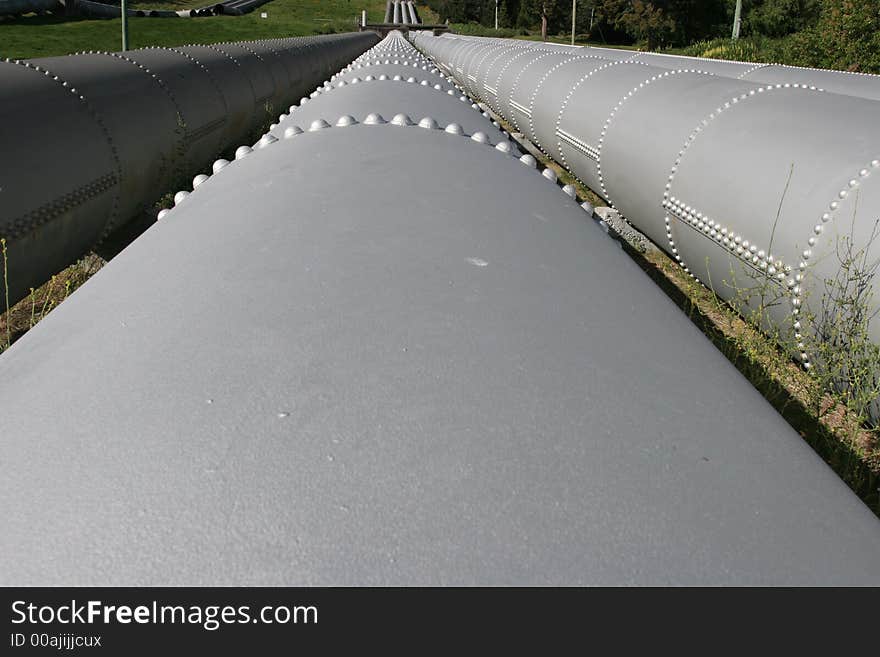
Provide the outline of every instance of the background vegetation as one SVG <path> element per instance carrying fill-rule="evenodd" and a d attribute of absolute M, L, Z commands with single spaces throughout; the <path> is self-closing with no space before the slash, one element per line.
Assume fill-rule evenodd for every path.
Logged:
<path fill-rule="evenodd" d="M 741 59 L 748 61 L 773 61 L 796 65 L 880 73 L 880 0 L 743 0 L 742 39 L 735 43 L 730 40 L 736 0 L 578 0 L 577 36 L 579 42 L 604 43 L 674 51 L 692 55 Z M 571 27 L 571 0 L 499 0 L 499 24 L 505 31 L 504 36 L 540 34 L 542 17 L 546 18 L 547 34 L 569 39 Z M 470 33 L 493 33 L 494 20 L 495 0 L 426 0 L 442 19 L 454 24 L 471 22 Z"/>

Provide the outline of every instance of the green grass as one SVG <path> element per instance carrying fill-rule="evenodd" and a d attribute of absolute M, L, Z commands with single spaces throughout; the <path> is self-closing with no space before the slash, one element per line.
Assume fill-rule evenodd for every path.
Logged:
<path fill-rule="evenodd" d="M 243 16 L 223 16 L 189 19 L 129 18 L 129 47 L 170 46 L 192 43 L 212 43 L 354 31 L 362 9 L 366 9 L 368 21 L 380 22 L 384 19 L 385 0 L 274 0 L 256 11 Z M 121 20 L 31 16 L 0 21 L 0 57 L 27 58 L 62 55 L 85 50 L 119 51 L 121 47 Z M 166 2 L 145 0 L 137 6 L 178 9 L 181 0 Z M 203 6 L 209 4 L 209 0 L 183 0 L 189 6 Z M 268 19 L 259 18 L 262 11 L 268 12 Z"/>

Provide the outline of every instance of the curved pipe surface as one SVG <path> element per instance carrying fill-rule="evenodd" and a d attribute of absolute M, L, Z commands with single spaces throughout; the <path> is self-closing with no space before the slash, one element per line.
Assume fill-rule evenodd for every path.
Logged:
<path fill-rule="evenodd" d="M 714 68 L 703 70 L 711 61 L 602 52 L 607 58 L 592 54 L 597 49 L 536 46 L 508 40 L 415 33 L 411 37 L 440 67 L 621 212 L 625 218 L 723 298 L 738 300 L 754 310 L 763 298 L 779 299 L 769 311 L 776 326 L 799 342 L 807 330 L 820 337 L 826 334 L 829 307 L 836 303 L 827 285 L 844 273 L 841 250 L 847 246 L 868 264 L 880 259 L 877 224 L 880 219 L 880 132 L 877 128 L 878 103 L 868 98 L 831 93 L 803 81 L 801 69 L 787 69 L 793 80 L 762 84 Z M 872 319 L 868 328 L 872 340 L 880 345 L 880 321 Z M 821 75 L 848 83 L 859 76 L 825 71 Z M 796 356 L 809 368 L 813 355 L 802 350 Z M 681 68 L 667 69 L 671 62 L 681 62 Z"/>
<path fill-rule="evenodd" d="M 379 39 L 371 33 L 352 34 L 172 48 L 150 48 L 118 53 L 90 53 L 33 60 L 0 62 L 0 131 L 5 155 L 0 166 L 0 235 L 8 240 L 8 288 L 13 303 L 85 253 L 108 234 L 147 209 L 181 177 L 207 165 L 225 149 L 245 139 L 322 80 Z M 40 171 L 39 184 L 35 184 L 34 171 Z"/>
<path fill-rule="evenodd" d="M 569 195 L 472 106 L 430 87 L 386 79 L 328 88 L 280 120 L 281 139 L 268 135 L 207 175 L 159 221 L 0 357 L 0 410 L 4 419 L 0 465 L 0 584 L 114 584 L 805 584 L 880 584 L 880 523 L 700 332 L 606 236 Z M 422 61 L 394 32 L 369 57 Z M 364 112 L 389 98 L 400 99 L 395 110 Z M 432 114 L 424 116 L 417 92 L 429 101 Z"/>

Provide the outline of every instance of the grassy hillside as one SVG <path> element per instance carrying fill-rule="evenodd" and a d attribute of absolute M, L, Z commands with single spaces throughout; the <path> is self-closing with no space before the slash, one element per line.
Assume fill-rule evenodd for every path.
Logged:
<path fill-rule="evenodd" d="M 129 47 L 170 46 L 192 43 L 204 43 L 306 35 L 357 30 L 356 21 L 363 9 L 367 9 L 368 21 L 382 22 L 386 0 L 274 0 L 251 14 L 243 16 L 224 16 L 190 19 L 129 18 Z M 121 50 L 121 20 L 27 16 L 0 22 L 0 57 L 25 58 L 61 55 L 84 50 Z M 138 7 L 177 9 L 211 4 L 209 0 L 174 0 L 167 2 L 145 0 L 137 3 Z M 269 13 L 267 19 L 259 18 L 262 11 Z"/>

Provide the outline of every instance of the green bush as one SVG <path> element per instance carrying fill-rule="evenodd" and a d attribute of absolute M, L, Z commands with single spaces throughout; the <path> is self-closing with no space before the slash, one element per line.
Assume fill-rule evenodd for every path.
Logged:
<path fill-rule="evenodd" d="M 743 23 L 744 30 L 751 35 L 761 35 L 773 37 L 779 37 L 804 30 L 815 25 L 820 13 L 821 7 L 821 0 L 763 0 L 748 10 Z"/>
<path fill-rule="evenodd" d="M 825 68 L 870 73 L 880 73 L 880 0 L 825 0 L 819 21 L 813 26 L 791 35 L 779 38 L 771 38 L 763 36 L 749 36 L 736 41 L 725 38 L 699 42 L 673 52 L 690 56 L 785 64 L 799 66 Z"/>
<path fill-rule="evenodd" d="M 792 36 L 786 47 L 786 56 L 795 64 L 862 72 L 880 73 L 880 0 L 825 0 L 823 11 L 817 25 Z"/>

